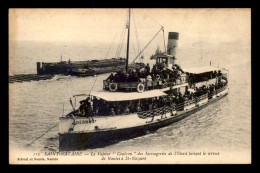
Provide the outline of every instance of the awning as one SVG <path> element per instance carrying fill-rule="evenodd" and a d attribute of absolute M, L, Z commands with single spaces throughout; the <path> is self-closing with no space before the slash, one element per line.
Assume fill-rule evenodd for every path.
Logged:
<path fill-rule="evenodd" d="M 202 67 L 197 67 L 187 68 L 183 68 L 183 71 L 189 73 L 198 74 L 208 72 L 217 71 L 222 69 L 217 67 L 211 66 L 204 66 Z"/>
<path fill-rule="evenodd" d="M 146 91 L 141 93 L 135 92 L 129 92 L 131 93 L 123 92 L 115 92 L 103 91 L 99 92 L 93 91 L 91 93 L 92 96 L 97 96 L 95 97 L 101 98 L 107 101 L 125 101 L 134 100 L 150 98 L 162 96 L 166 96 L 167 94 L 162 91 L 158 90 L 152 90 L 150 91 Z"/>

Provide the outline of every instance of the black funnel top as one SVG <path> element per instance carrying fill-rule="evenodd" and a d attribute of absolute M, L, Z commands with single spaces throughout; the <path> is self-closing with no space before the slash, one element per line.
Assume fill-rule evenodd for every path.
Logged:
<path fill-rule="evenodd" d="M 175 32 L 169 32 L 168 39 L 173 39 L 178 40 L 179 38 L 179 33 Z"/>

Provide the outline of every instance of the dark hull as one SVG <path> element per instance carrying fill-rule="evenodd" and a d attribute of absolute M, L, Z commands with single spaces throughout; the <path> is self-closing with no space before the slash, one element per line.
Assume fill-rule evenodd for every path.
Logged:
<path fill-rule="evenodd" d="M 169 125 L 173 123 L 177 122 L 202 109 L 208 105 L 215 102 L 219 100 L 227 95 L 227 93 L 214 99 L 209 100 L 209 102 L 199 107 L 182 113 L 177 116 L 154 123 L 150 123 L 140 126 L 133 127 L 129 128 L 119 129 L 104 131 L 100 131 L 88 133 L 82 133 L 60 134 L 59 137 L 59 149 L 62 150 L 78 150 L 90 148 L 95 148 L 102 147 L 116 143 L 122 140 L 125 140 L 133 138 L 147 134 L 147 132 L 152 132 L 158 130 L 158 129 Z"/>

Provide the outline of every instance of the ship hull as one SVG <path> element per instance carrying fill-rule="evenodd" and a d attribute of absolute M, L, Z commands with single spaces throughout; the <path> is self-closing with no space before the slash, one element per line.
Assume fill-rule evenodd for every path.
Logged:
<path fill-rule="evenodd" d="M 218 97 L 211 99 L 206 103 L 195 108 L 186 111 L 182 111 L 181 113 L 176 116 L 172 116 L 171 118 L 163 119 L 159 121 L 151 123 L 147 123 L 143 125 L 139 126 L 132 127 L 119 129 L 115 129 L 103 131 L 99 131 L 84 133 L 71 133 L 59 134 L 59 149 L 62 150 L 80 150 L 90 148 L 96 148 L 105 146 L 113 144 L 123 140 L 131 139 L 137 137 L 144 135 L 150 132 L 154 132 L 160 128 L 167 126 L 171 124 L 179 121 L 199 111 L 210 104 L 215 102 L 226 96 L 229 93 L 225 92 L 224 94 L 218 96 Z"/>

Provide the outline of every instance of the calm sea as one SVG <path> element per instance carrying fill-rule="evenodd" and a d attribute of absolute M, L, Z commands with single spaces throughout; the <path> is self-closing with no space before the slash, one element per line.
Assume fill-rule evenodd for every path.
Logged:
<path fill-rule="evenodd" d="M 137 151 L 146 149 L 153 150 L 166 150 L 173 149 L 177 150 L 190 149 L 208 149 L 216 151 L 249 151 L 251 148 L 251 84 L 250 47 L 237 43 L 220 43 L 206 46 L 203 51 L 195 48 L 190 44 L 182 45 L 178 51 L 178 58 L 177 63 L 183 66 L 190 66 L 209 65 L 210 59 L 213 65 L 220 66 L 228 68 L 230 73 L 229 87 L 230 91 L 228 96 L 183 120 L 144 136 L 120 142 L 100 149 L 94 149 L 94 151 Z M 10 147 L 14 149 L 18 149 L 34 151 L 58 151 L 58 119 L 63 113 L 63 103 L 65 107 L 65 112 L 71 110 L 68 100 L 74 94 L 88 93 L 95 81 L 95 77 L 88 77 L 84 78 L 67 76 L 56 75 L 53 79 L 48 80 L 9 84 L 10 91 L 9 96 L 10 107 L 9 111 Z M 84 43 L 65 43 L 29 42 L 30 41 L 17 44 L 10 44 L 10 55 L 9 59 L 11 68 L 10 74 L 32 73 L 36 73 L 36 62 L 59 61 L 61 53 L 64 60 L 73 60 L 100 59 L 104 58 L 108 54 L 107 58 L 114 57 L 116 48 L 115 48 L 108 53 L 109 45 L 96 45 Z M 98 76 L 93 90 L 98 90 L 102 89 L 102 80 L 106 78 L 108 74 Z M 156 50 L 151 48 L 145 54 L 145 62 L 150 62 L 149 57 Z M 34 140 L 46 132 L 50 127 L 54 127 L 43 136 L 34 142 Z"/>

